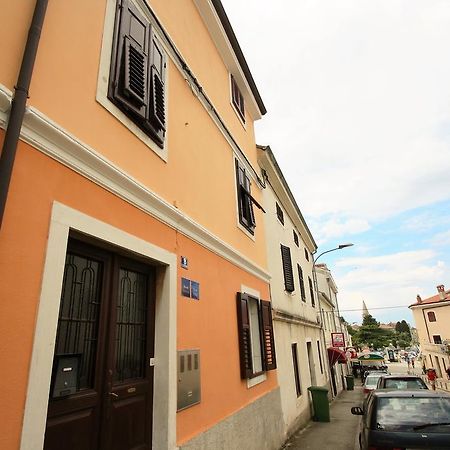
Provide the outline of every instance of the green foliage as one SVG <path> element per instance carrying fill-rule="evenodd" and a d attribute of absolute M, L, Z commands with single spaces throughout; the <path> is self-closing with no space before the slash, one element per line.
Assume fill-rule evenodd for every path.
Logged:
<path fill-rule="evenodd" d="M 395 329 L 397 333 L 406 333 L 409 337 L 409 339 L 411 339 L 411 335 L 410 328 L 408 324 L 405 320 L 400 321 L 402 322 L 397 322 Z"/>

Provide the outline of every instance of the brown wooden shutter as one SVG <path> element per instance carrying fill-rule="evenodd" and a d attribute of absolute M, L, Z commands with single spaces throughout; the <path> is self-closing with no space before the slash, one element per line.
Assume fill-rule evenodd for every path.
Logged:
<path fill-rule="evenodd" d="M 285 286 L 285 290 L 289 292 L 293 292 L 295 288 L 294 283 L 293 273 L 291 259 L 291 255 L 290 248 L 281 244 L 281 249 L 282 261 L 284 277 Z"/>
<path fill-rule="evenodd" d="M 248 306 L 248 296 L 243 293 L 237 293 L 237 309 L 238 331 L 239 344 L 240 362 L 240 370 L 242 379 L 250 378 L 252 375 L 252 363 L 251 340 L 250 326 Z"/>
<path fill-rule="evenodd" d="M 164 86 L 166 64 L 165 55 L 161 45 L 154 34 L 152 32 L 151 43 L 151 97 L 149 113 L 149 120 L 157 130 L 165 131 L 166 127 L 165 98 L 165 84 Z"/>
<path fill-rule="evenodd" d="M 299 278 L 299 282 L 302 300 L 305 301 L 306 301 L 306 297 L 304 284 L 303 273 L 302 269 L 298 263 L 297 265 L 298 272 Z"/>
<path fill-rule="evenodd" d="M 271 370 L 276 369 L 276 361 L 275 346 L 273 328 L 272 314 L 271 309 L 271 303 L 268 301 L 260 300 L 261 322 L 263 341 L 263 346 L 265 365 L 265 370 Z"/>
<path fill-rule="evenodd" d="M 113 80 L 112 93 L 113 99 L 122 108 L 130 112 L 136 117 L 145 121 L 147 114 L 149 100 L 148 83 L 149 50 L 150 38 L 150 25 L 146 18 L 142 16 L 134 5 L 127 0 L 123 0 L 118 7 L 116 19 L 116 25 L 115 40 L 113 52 L 112 71 Z"/>

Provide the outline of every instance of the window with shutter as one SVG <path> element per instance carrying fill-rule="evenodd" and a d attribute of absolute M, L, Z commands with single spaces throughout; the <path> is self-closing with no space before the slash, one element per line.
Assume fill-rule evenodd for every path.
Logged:
<path fill-rule="evenodd" d="M 273 327 L 270 302 L 257 299 L 256 297 L 243 293 L 237 293 L 237 312 L 241 378 L 246 379 L 255 377 L 268 370 L 272 370 L 276 368 L 276 360 Z"/>
<path fill-rule="evenodd" d="M 309 253 L 307 249 L 305 248 L 304 250 L 305 258 L 308 262 L 309 260 Z"/>
<path fill-rule="evenodd" d="M 297 265 L 299 280 L 300 289 L 302 301 L 306 302 L 306 297 L 304 284 L 303 273 L 302 269 L 298 263 Z"/>
<path fill-rule="evenodd" d="M 251 194 L 251 188 L 250 179 L 245 169 L 239 163 L 237 159 L 235 161 L 236 171 L 237 191 L 238 205 L 239 221 L 242 226 L 253 235 L 256 224 L 253 208 L 253 204 L 262 211 L 265 212 L 261 205 L 257 202 Z"/>
<path fill-rule="evenodd" d="M 276 212 L 278 220 L 284 225 L 284 215 L 283 211 L 278 203 L 276 203 Z"/>
<path fill-rule="evenodd" d="M 311 303 L 314 308 L 315 306 L 315 299 L 314 294 L 313 285 L 312 281 L 310 277 L 308 277 L 309 287 L 311 299 Z"/>
<path fill-rule="evenodd" d="M 148 135 L 154 140 L 159 147 L 163 148 L 166 128 L 166 103 L 165 80 L 166 58 L 161 45 L 157 38 L 149 21 L 136 7 L 131 0 L 121 0 L 117 2 L 116 17 L 108 94 L 108 98 Z"/>
<path fill-rule="evenodd" d="M 241 119 L 245 124 L 245 112 L 244 99 L 235 79 L 234 79 L 233 75 L 230 75 L 231 86 L 232 102 L 233 105 L 238 113 Z"/>
<path fill-rule="evenodd" d="M 299 247 L 299 239 L 297 233 L 296 234 L 295 230 L 293 230 L 293 236 L 294 242 L 297 247 Z"/>
<path fill-rule="evenodd" d="M 291 259 L 291 255 L 290 248 L 281 244 L 281 250 L 283 270 L 284 277 L 285 289 L 288 292 L 293 292 L 295 288 L 294 283 L 293 273 Z"/>

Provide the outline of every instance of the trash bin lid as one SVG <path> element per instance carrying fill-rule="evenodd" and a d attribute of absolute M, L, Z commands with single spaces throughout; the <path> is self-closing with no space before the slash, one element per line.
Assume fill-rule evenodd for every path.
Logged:
<path fill-rule="evenodd" d="M 324 387 L 318 386 L 311 386 L 307 388 L 308 390 L 312 392 L 313 391 L 321 391 L 328 392 L 328 389 Z"/>

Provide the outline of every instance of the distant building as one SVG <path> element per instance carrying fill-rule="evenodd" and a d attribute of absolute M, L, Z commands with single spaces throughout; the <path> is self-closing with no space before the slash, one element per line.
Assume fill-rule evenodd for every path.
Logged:
<path fill-rule="evenodd" d="M 446 343 L 450 338 L 450 290 L 445 290 L 444 284 L 437 286 L 438 294 L 423 300 L 418 294 L 416 302 L 408 307 L 412 310 L 417 332 L 419 344 L 421 349 L 426 368 L 435 368 L 438 378 L 446 378 L 445 370 L 450 366 L 450 359 L 447 352 L 448 346 Z"/>
<path fill-rule="evenodd" d="M 345 386 L 344 378 L 348 373 L 348 368 L 345 363 L 345 359 L 341 359 L 334 357 L 337 345 L 333 340 L 333 336 L 339 336 L 334 333 L 344 333 L 344 340 L 343 347 L 339 348 L 345 351 L 345 348 L 352 346 L 351 337 L 348 333 L 347 326 L 340 318 L 337 300 L 337 294 L 338 290 L 330 271 L 326 264 L 316 264 L 316 270 L 319 299 L 320 312 L 326 348 L 329 355 L 331 381 L 331 386 L 333 395 L 337 395 Z"/>
<path fill-rule="evenodd" d="M 363 299 L 363 306 L 362 319 L 364 320 L 365 317 L 369 315 L 370 315 L 367 307 Z"/>

